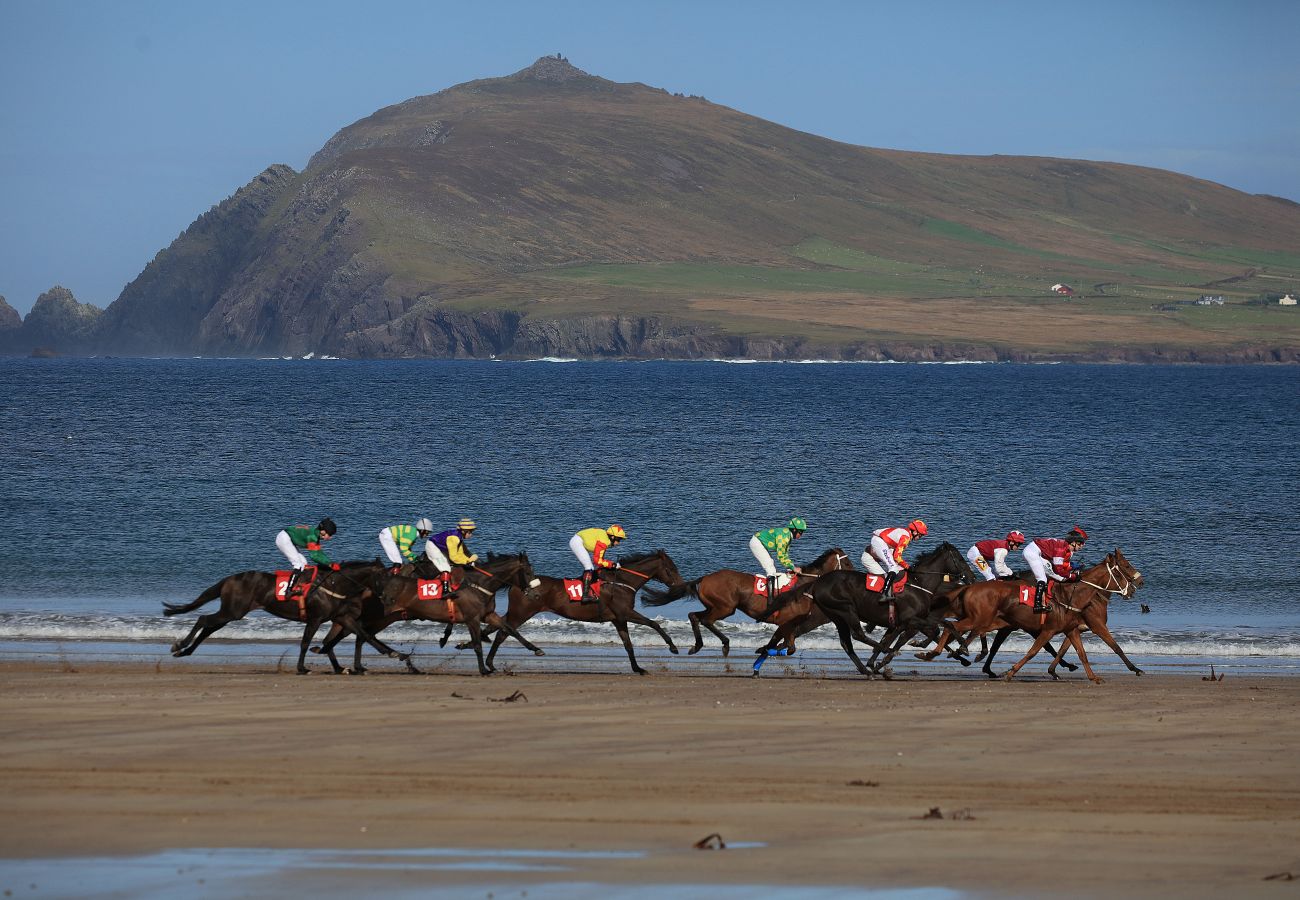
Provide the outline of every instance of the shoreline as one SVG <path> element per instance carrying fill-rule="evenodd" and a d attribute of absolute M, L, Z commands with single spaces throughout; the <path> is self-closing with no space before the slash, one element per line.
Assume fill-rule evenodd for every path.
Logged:
<path fill-rule="evenodd" d="M 979 679 L 735 678 L 661 672 L 644 678 L 621 673 L 405 676 L 387 668 L 364 678 L 296 677 L 211 657 L 201 664 L 87 662 L 65 672 L 58 663 L 0 660 L 0 713 L 7 724 L 0 781 L 8 812 L 0 828 L 0 888 L 44 864 L 88 867 L 90 857 L 118 858 L 189 849 L 261 848 L 280 861 L 259 877 L 261 893 L 291 892 L 322 879 L 340 895 L 374 873 L 356 856 L 323 870 L 293 868 L 297 850 L 355 851 L 386 858 L 396 853 L 496 854 L 490 866 L 387 863 L 379 884 L 396 889 L 461 891 L 502 884 L 524 889 L 574 882 L 624 886 L 733 885 L 952 889 L 960 895 L 1193 895 L 1277 896 L 1270 874 L 1300 871 L 1299 680 L 1236 675 L 1212 684 L 1190 674 L 1051 682 L 1038 675 L 1008 683 Z M 511 871 L 498 856 L 546 852 L 570 855 L 560 864 Z M 720 853 L 695 850 L 691 845 L 713 832 L 737 847 Z M 937 805 L 943 820 L 921 818 Z"/>

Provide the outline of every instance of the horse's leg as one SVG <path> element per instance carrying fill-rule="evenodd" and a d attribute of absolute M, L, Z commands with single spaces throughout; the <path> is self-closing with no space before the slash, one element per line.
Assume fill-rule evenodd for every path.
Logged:
<path fill-rule="evenodd" d="M 442 636 L 439 641 L 439 647 L 444 649 L 455 628 L 455 622 L 448 622 Z"/>
<path fill-rule="evenodd" d="M 1040 631 L 1030 649 L 1023 658 L 1013 665 L 1003 676 L 1004 679 L 1009 681 L 1013 679 L 1020 669 L 1040 651 L 1053 635 L 1053 634 L 1045 625 Z"/>
<path fill-rule="evenodd" d="M 326 637 L 319 646 L 310 647 L 311 652 L 326 655 L 331 664 L 334 674 L 342 674 L 345 670 L 338 661 L 334 648 L 344 635 L 343 631 L 337 623 L 331 623 L 331 628 Z M 359 665 L 359 650 L 356 657 Z"/>
<path fill-rule="evenodd" d="M 972 662 L 978 663 L 985 659 L 989 652 L 989 645 L 986 633 L 980 635 L 981 649 L 979 653 L 973 658 Z"/>
<path fill-rule="evenodd" d="M 1104 682 L 1103 678 L 1095 673 L 1091 667 L 1084 648 L 1080 633 L 1080 629 L 1076 627 L 1069 632 L 1066 636 L 1078 656 L 1088 678 L 1095 684 L 1100 684 Z M 1062 653 L 1065 651 L 1063 640 Z"/>
<path fill-rule="evenodd" d="M 624 613 L 625 621 L 649 627 L 656 631 L 664 641 L 671 653 L 678 654 L 679 650 L 676 646 L 667 632 L 661 625 L 630 606 Z"/>
<path fill-rule="evenodd" d="M 484 676 L 489 675 L 494 671 L 484 659 L 482 633 L 480 622 L 478 615 L 465 617 L 465 623 L 470 635 L 471 644 L 474 650 L 477 660 L 480 674 Z"/>
<path fill-rule="evenodd" d="M 539 656 L 544 656 L 545 652 L 530 642 L 525 638 L 499 614 L 492 612 L 485 619 L 489 627 L 482 630 L 482 636 L 485 638 L 496 633 L 507 635 L 514 638 L 528 650 Z M 492 645 L 496 646 L 495 639 Z"/>
<path fill-rule="evenodd" d="M 636 660 L 635 654 L 628 630 L 626 621 L 614 618 L 613 622 L 627 653 L 632 669 L 636 674 L 643 675 L 647 674 L 646 670 L 640 667 Z"/>
<path fill-rule="evenodd" d="M 855 653 L 852 642 L 853 630 L 850 623 L 844 620 L 841 616 L 828 614 L 835 625 L 839 635 L 841 646 L 857 668 L 860 674 L 870 677 L 872 673 L 866 667 Z"/>
<path fill-rule="evenodd" d="M 223 609 L 213 613 L 200 616 L 182 648 L 178 650 L 173 647 L 172 656 L 181 657 L 191 655 L 205 639 L 231 622 L 241 619 L 244 615 L 234 615 Z M 195 631 L 199 632 L 198 637 L 193 636 Z"/>
<path fill-rule="evenodd" d="M 1089 628 L 1109 646 L 1135 675 L 1140 676 L 1145 673 L 1129 659 L 1113 636 L 1109 631 L 1107 624 L 1103 622 L 1089 622 Z"/>
<path fill-rule="evenodd" d="M 1005 641 L 1015 630 L 1012 626 L 1007 626 L 997 631 L 992 645 L 985 659 L 981 670 L 991 679 L 995 679 L 999 677 L 992 669 L 993 662 L 1000 648 Z"/>
<path fill-rule="evenodd" d="M 305 666 L 305 659 L 307 651 L 311 641 L 322 622 L 320 618 L 309 617 L 305 623 L 304 628 L 304 632 L 301 640 L 299 657 L 297 667 L 297 673 L 301 675 L 306 674 L 310 674 L 310 670 Z"/>

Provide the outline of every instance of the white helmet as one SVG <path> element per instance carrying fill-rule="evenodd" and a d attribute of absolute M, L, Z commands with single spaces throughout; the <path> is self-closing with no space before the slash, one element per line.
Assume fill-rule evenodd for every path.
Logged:
<path fill-rule="evenodd" d="M 427 532 L 431 532 L 433 528 L 433 524 L 429 518 L 420 518 L 415 524 L 417 531 Z"/>

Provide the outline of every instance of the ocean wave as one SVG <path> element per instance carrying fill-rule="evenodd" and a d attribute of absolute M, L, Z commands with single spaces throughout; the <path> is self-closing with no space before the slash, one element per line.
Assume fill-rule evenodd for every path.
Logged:
<path fill-rule="evenodd" d="M 1130 657 L 1159 656 L 1233 657 L 1300 657 L 1300 627 L 1259 631 L 1225 627 L 1212 630 L 1115 629 L 1115 637 Z M 141 641 L 170 643 L 188 634 L 197 617 L 123 616 L 101 614 L 84 616 L 42 613 L 0 614 L 0 640 L 78 641 L 83 640 Z M 542 615 L 526 623 L 521 630 L 526 638 L 538 644 L 620 646 L 618 635 L 611 624 L 578 622 Z M 256 614 L 226 626 L 214 635 L 214 639 L 259 642 L 298 641 L 302 634 L 302 624 Z M 739 649 L 751 650 L 767 642 L 775 629 L 752 622 L 723 623 L 717 627 Z M 382 633 L 389 643 L 423 643 L 440 638 L 444 627 L 438 623 L 397 623 Z M 799 649 L 815 651 L 841 651 L 837 634 L 828 626 L 798 638 Z M 654 618 L 678 645 L 692 646 L 694 639 L 689 621 L 662 616 Z M 645 625 L 629 629 L 635 646 L 662 646 L 661 638 Z M 1027 634 L 1009 637 L 1003 653 L 1025 652 L 1031 644 Z M 1085 634 L 1085 645 L 1090 654 L 1110 655 L 1111 651 L 1099 638 Z M 705 648 L 718 649 L 718 640 L 705 631 Z M 465 640 L 466 630 L 458 625 L 455 640 Z M 329 627 L 324 624 L 317 634 L 323 638 Z"/>

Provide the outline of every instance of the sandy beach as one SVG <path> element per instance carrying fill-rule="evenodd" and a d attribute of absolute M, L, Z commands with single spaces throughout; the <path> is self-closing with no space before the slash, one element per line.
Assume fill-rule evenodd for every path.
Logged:
<path fill-rule="evenodd" d="M 1212 684 L 1196 676 L 1112 677 L 1103 685 L 1029 678 L 1010 684 L 972 678 L 892 681 L 660 673 L 644 678 L 621 674 L 403 675 L 390 668 L 362 678 L 281 674 L 263 666 L 159 663 L 2 663 L 0 873 L 19 859 L 145 854 L 176 848 L 356 849 L 480 848 L 629 853 L 575 857 L 553 871 L 396 870 L 384 877 L 424 889 L 576 881 L 606 885 L 946 887 L 972 894 L 1296 897 L 1296 886 L 1266 876 L 1300 872 L 1300 678 L 1232 677 Z M 721 851 L 694 850 L 693 843 L 715 832 L 732 847 Z M 934 806 L 945 818 L 921 818 Z"/>

